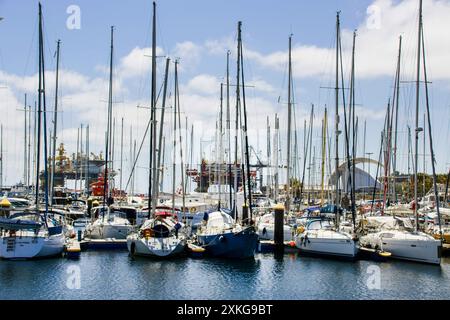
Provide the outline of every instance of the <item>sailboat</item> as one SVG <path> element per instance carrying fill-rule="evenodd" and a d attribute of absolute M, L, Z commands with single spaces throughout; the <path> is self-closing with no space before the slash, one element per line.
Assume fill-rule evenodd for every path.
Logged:
<path fill-rule="evenodd" d="M 248 222 L 253 222 L 252 211 L 252 187 L 250 181 L 247 127 L 247 121 L 243 64 L 241 29 L 242 22 L 238 21 L 237 67 L 236 104 L 236 128 L 238 128 L 239 114 L 243 115 L 243 126 L 245 141 L 244 149 L 245 153 L 246 170 L 242 170 L 247 179 L 243 179 L 244 205 L 247 210 L 242 210 L 242 223 L 237 223 L 237 209 L 236 176 L 235 174 L 234 203 L 231 216 L 228 210 L 221 209 L 210 213 L 205 213 L 203 225 L 199 229 L 196 234 L 197 242 L 206 250 L 206 254 L 211 256 L 218 257 L 243 259 L 248 258 L 253 258 L 257 247 L 258 240 L 258 236 L 253 225 Z M 235 162 L 237 163 L 237 131 L 236 129 L 235 144 Z M 241 90 L 242 85 L 242 101 L 243 109 L 240 113 L 241 100 L 240 96 Z"/>
<path fill-rule="evenodd" d="M 155 168 L 160 168 L 161 155 L 161 145 L 164 119 L 164 115 L 170 59 L 166 59 L 165 75 L 161 116 L 159 137 L 158 158 L 156 155 L 156 132 L 157 126 L 154 121 L 156 114 L 156 3 L 153 1 L 153 24 L 152 47 L 152 79 L 150 144 L 151 142 L 149 189 L 148 211 L 149 215 L 147 220 L 143 224 L 138 231 L 131 234 L 127 237 L 127 247 L 130 254 L 133 255 L 144 256 L 156 258 L 168 258 L 176 256 L 184 252 L 186 245 L 186 237 L 182 230 L 184 225 L 179 222 L 174 210 L 171 212 L 163 210 L 157 210 L 156 205 L 158 194 L 159 179 L 161 172 Z M 175 74 L 174 137 L 174 148 L 173 152 L 175 157 L 175 151 L 177 115 L 178 115 L 178 122 L 180 125 L 180 113 L 178 85 L 178 71 L 177 69 L 178 61 L 175 61 Z M 173 176 L 173 188 L 175 185 L 175 160 L 172 165 L 174 169 Z M 180 136 L 180 149 L 181 147 L 181 134 Z M 182 189 L 184 185 L 184 181 L 182 181 Z M 173 208 L 175 204 L 173 200 L 172 204 Z M 182 171 L 184 166 L 181 164 Z"/>
<path fill-rule="evenodd" d="M 257 227 L 257 232 L 260 239 L 265 240 L 274 240 L 275 228 L 275 212 L 270 212 L 259 217 L 256 223 Z M 283 226 L 284 240 L 287 241 L 293 240 L 293 227 L 285 223 Z"/>
<path fill-rule="evenodd" d="M 360 238 L 361 245 L 384 250 L 390 252 L 393 258 L 405 260 L 421 262 L 440 265 L 441 257 L 442 242 L 423 232 L 419 231 L 419 212 L 416 204 L 414 208 L 415 217 L 413 221 L 414 227 L 409 219 L 403 219 L 395 217 L 367 217 L 368 227 L 372 224 L 378 225 L 376 232 L 370 233 Z M 419 10 L 418 49 L 417 68 L 416 91 L 416 125 L 414 181 L 415 197 L 414 203 L 417 204 L 417 190 L 418 138 L 417 136 L 421 130 L 418 127 L 419 103 L 420 66 L 423 42 L 422 0 L 421 0 Z M 429 119 L 428 125 L 429 131 L 435 194 L 437 197 L 437 191 L 434 164 L 434 154 L 432 144 L 432 139 Z M 427 111 L 429 114 L 428 102 L 427 79 L 425 60 L 425 52 L 423 48 L 423 62 L 425 81 L 425 88 L 427 104 Z M 439 198 L 436 197 L 437 204 L 438 222 L 440 229 Z M 399 75 L 397 75 L 397 87 L 399 82 Z M 401 37 L 399 53 L 401 48 Z"/>
<path fill-rule="evenodd" d="M 65 237 L 63 231 L 63 226 L 57 223 L 55 219 L 51 219 L 48 213 L 48 188 L 49 190 L 48 180 L 46 124 L 46 118 L 44 60 L 43 35 L 42 12 L 41 4 L 39 2 L 39 76 L 38 99 L 38 127 L 36 167 L 36 181 L 35 210 L 15 213 L 6 218 L 0 218 L 0 258 L 7 259 L 25 259 L 49 257 L 60 255 L 63 251 L 65 241 Z M 43 187 L 45 191 L 45 210 L 42 214 L 39 208 L 39 176 L 40 158 L 41 128 L 42 122 L 40 117 L 43 112 L 44 156 L 44 160 L 45 164 L 44 171 L 45 182 Z"/>
<path fill-rule="evenodd" d="M 112 210 L 109 205 L 111 193 L 109 186 L 109 163 L 111 139 L 112 97 L 113 53 L 114 45 L 114 27 L 111 27 L 111 41 L 110 64 L 109 90 L 108 109 L 107 117 L 108 115 L 108 124 L 106 142 L 105 171 L 103 179 L 103 205 L 98 210 L 98 215 L 93 217 L 97 218 L 86 226 L 85 235 L 86 238 L 95 239 L 126 239 L 127 235 L 133 230 L 133 228 L 129 221 L 119 212 Z"/>
<path fill-rule="evenodd" d="M 296 246 L 301 254 L 310 254 L 337 257 L 349 259 L 355 259 L 359 250 L 358 243 L 354 234 L 344 231 L 339 224 L 340 217 L 339 202 L 339 179 L 338 175 L 339 165 L 338 123 L 339 115 L 338 109 L 339 91 L 339 60 L 340 38 L 340 29 L 339 12 L 337 13 L 336 34 L 337 38 L 336 45 L 336 89 L 335 87 L 336 109 L 335 121 L 336 127 L 336 142 L 335 146 L 336 152 L 336 164 L 335 169 L 336 173 L 335 186 L 336 195 L 335 198 L 335 220 L 323 218 L 314 218 L 307 221 L 306 225 L 298 228 L 295 237 Z M 289 53 L 289 62 L 291 60 Z"/>

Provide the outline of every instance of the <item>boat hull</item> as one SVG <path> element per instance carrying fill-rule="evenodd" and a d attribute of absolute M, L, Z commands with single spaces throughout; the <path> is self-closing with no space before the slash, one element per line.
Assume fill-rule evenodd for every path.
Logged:
<path fill-rule="evenodd" d="M 261 240 L 274 240 L 274 224 L 260 224 L 258 227 L 258 235 Z M 284 241 L 289 241 L 293 240 L 292 232 L 292 228 L 290 226 L 284 225 L 283 227 Z"/>
<path fill-rule="evenodd" d="M 418 235 L 416 236 L 409 234 L 404 239 L 394 238 L 387 238 L 376 234 L 366 236 L 361 239 L 362 243 L 367 243 L 368 238 L 370 244 L 381 246 L 383 250 L 391 253 L 391 257 L 395 259 L 405 260 L 439 265 L 441 261 L 441 251 L 442 249 L 441 242 L 430 237 L 428 239 L 424 239 L 425 235 Z"/>
<path fill-rule="evenodd" d="M 92 226 L 87 232 L 88 236 L 92 239 L 126 239 L 128 234 L 132 231 L 132 226 L 128 225 L 119 225 L 104 223 L 106 224 L 100 224 Z"/>
<path fill-rule="evenodd" d="M 350 238 L 336 238 L 315 236 L 311 233 L 306 237 L 303 235 L 299 235 L 296 239 L 295 243 L 297 248 L 299 249 L 299 253 L 308 254 L 320 255 L 325 256 L 336 257 L 348 259 L 355 259 L 357 255 L 358 251 L 358 247 L 354 240 Z"/>
<path fill-rule="evenodd" d="M 156 238 L 152 237 L 148 238 L 139 238 L 134 235 L 132 235 L 127 238 L 127 246 L 128 250 L 132 255 L 159 258 L 167 258 L 177 256 L 184 252 L 186 246 L 186 242 L 181 238 L 177 238 L 174 236 L 166 238 Z"/>
<path fill-rule="evenodd" d="M 198 243 L 206 249 L 205 253 L 210 256 L 217 257 L 242 259 L 254 257 L 258 242 L 258 235 L 252 230 L 247 229 L 239 232 L 230 232 L 219 234 L 205 235 L 197 234 Z"/>
<path fill-rule="evenodd" d="M 58 234 L 47 237 L 29 235 L 31 236 L 9 237 L 4 237 L 0 239 L 0 258 L 5 259 L 24 259 L 43 258 L 57 256 L 62 254 L 64 247 L 64 243 L 65 239 L 63 234 Z"/>

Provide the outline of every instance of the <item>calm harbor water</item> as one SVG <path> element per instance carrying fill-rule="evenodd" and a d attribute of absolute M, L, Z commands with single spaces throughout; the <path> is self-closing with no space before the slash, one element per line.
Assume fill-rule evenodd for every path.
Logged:
<path fill-rule="evenodd" d="M 230 260 L 182 258 L 170 261 L 156 261 L 143 258 L 130 258 L 127 251 L 87 251 L 82 253 L 79 260 L 73 261 L 60 258 L 36 261 L 0 261 L 0 299 L 149 299 L 153 300 L 182 299 L 190 300 L 201 299 L 227 300 L 266 299 L 399 299 L 450 299 L 450 258 L 444 258 L 440 267 L 436 266 L 398 261 L 379 262 L 365 261 L 348 262 L 286 254 L 280 258 L 275 258 L 273 254 L 257 254 L 254 260 L 246 261 L 234 261 Z M 378 285 L 371 277 L 376 276 L 378 270 L 380 275 Z"/>

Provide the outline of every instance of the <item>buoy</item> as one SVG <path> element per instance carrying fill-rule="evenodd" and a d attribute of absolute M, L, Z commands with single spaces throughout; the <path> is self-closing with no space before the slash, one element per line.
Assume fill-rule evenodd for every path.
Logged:
<path fill-rule="evenodd" d="M 390 257 L 391 255 L 391 253 L 389 252 L 383 251 L 379 251 L 378 254 L 383 257 Z"/>
<path fill-rule="evenodd" d="M 11 204 L 7 198 L 3 198 L 0 202 L 0 207 L 7 208 L 8 208 L 12 205 Z"/>

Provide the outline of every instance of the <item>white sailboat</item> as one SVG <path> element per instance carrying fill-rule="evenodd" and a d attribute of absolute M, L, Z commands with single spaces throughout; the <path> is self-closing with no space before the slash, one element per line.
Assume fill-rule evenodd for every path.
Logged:
<path fill-rule="evenodd" d="M 260 239 L 265 240 L 274 240 L 275 220 L 275 216 L 273 212 L 264 215 L 258 218 L 256 222 L 257 230 L 258 235 Z M 293 227 L 287 224 L 284 224 L 283 227 L 284 236 L 284 240 L 287 241 L 293 240 Z"/>
<path fill-rule="evenodd" d="M 127 248 L 131 255 L 136 255 L 157 258 L 168 258 L 176 256 L 183 252 L 186 246 L 185 229 L 182 233 L 183 224 L 179 222 L 175 212 L 175 174 L 176 160 L 173 161 L 173 181 L 172 208 L 171 212 L 167 211 L 160 211 L 156 209 L 159 190 L 158 190 L 160 174 L 160 170 L 155 169 L 160 168 L 161 160 L 160 153 L 156 156 L 156 149 L 157 126 L 152 124 L 152 130 L 150 130 L 150 140 L 152 144 L 150 157 L 151 161 L 151 174 L 149 178 L 149 198 L 147 210 L 149 216 L 138 231 L 131 234 L 127 237 Z M 152 47 L 152 96 L 151 100 L 152 118 L 156 116 L 156 9 L 156 3 L 153 1 L 153 24 Z M 163 136 L 163 130 L 165 106 L 170 60 L 168 57 L 166 60 L 161 119 L 159 122 L 159 145 L 158 150 L 161 150 L 161 144 Z M 174 149 L 173 154 L 175 158 L 176 136 L 176 123 L 180 124 L 180 113 L 178 85 L 178 71 L 177 67 L 178 61 L 175 61 L 175 78 L 174 131 Z M 184 177 L 182 173 L 181 192 L 183 196 L 182 210 L 186 209 L 184 194 Z M 180 154 L 182 159 L 181 138 L 180 133 Z M 185 169 L 182 161 L 181 166 L 182 171 Z"/>
<path fill-rule="evenodd" d="M 352 234 L 342 231 L 336 230 L 331 221 L 319 219 L 321 220 L 311 220 L 306 224 L 306 228 L 300 227 L 295 238 L 296 247 L 298 248 L 300 253 L 314 254 L 352 259 L 356 258 L 358 251 L 358 245 Z"/>
<path fill-rule="evenodd" d="M 50 257 L 59 255 L 63 252 L 65 237 L 62 231 L 62 226 L 54 224 L 54 220 L 48 218 L 45 224 L 45 217 L 38 213 L 29 212 L 15 213 L 11 218 L 0 218 L 0 258 L 5 259 L 26 259 Z"/>
<path fill-rule="evenodd" d="M 126 239 L 129 233 L 134 229 L 129 220 L 124 217 L 125 213 L 114 211 L 107 207 L 101 207 L 97 209 L 99 211 L 98 218 L 91 223 L 87 225 L 85 231 L 84 236 L 91 239 Z"/>
<path fill-rule="evenodd" d="M 349 228 L 340 228 L 339 222 L 340 218 L 340 211 L 338 207 L 339 203 L 339 148 L 338 137 L 339 127 L 338 123 L 339 115 L 338 109 L 339 91 L 339 64 L 340 28 L 339 13 L 337 13 L 336 28 L 336 90 L 335 94 L 336 100 L 336 110 L 335 121 L 336 131 L 335 140 L 336 159 L 335 168 L 336 172 L 335 189 L 336 193 L 335 198 L 334 214 L 336 223 L 331 220 L 321 218 L 308 220 L 305 227 L 299 227 L 295 236 L 295 243 L 300 253 L 314 254 L 328 256 L 350 259 L 355 259 L 359 250 L 358 242 L 353 234 L 343 230 Z M 347 147 L 347 158 L 349 156 Z M 352 225 L 351 230 L 354 230 Z M 347 131 L 347 127 L 344 129 Z"/>
<path fill-rule="evenodd" d="M 428 123 L 430 146 L 430 150 L 433 174 L 434 191 L 435 195 L 438 220 L 438 224 L 441 225 L 439 210 L 439 197 L 436 183 L 435 162 L 432 139 L 428 100 L 427 77 L 425 59 L 425 50 L 422 51 L 423 45 L 422 1 L 420 0 L 419 11 L 418 45 L 416 87 L 415 138 L 414 177 L 414 204 L 413 209 L 415 214 L 414 227 L 409 219 L 405 218 L 389 217 L 370 217 L 367 219 L 369 228 L 371 223 L 378 223 L 379 227 L 377 231 L 360 238 L 360 243 L 365 246 L 378 247 L 383 250 L 390 252 L 393 258 L 415 261 L 439 265 L 441 261 L 442 242 L 419 230 L 419 222 L 418 197 L 417 193 L 418 189 L 417 167 L 418 161 L 418 134 L 424 129 L 418 127 L 420 82 L 421 56 L 423 53 L 423 65 L 426 102 L 428 117 Z"/>
<path fill-rule="evenodd" d="M 43 39 L 42 8 L 39 2 L 39 63 L 38 112 L 37 130 L 36 167 L 35 203 L 36 207 L 36 211 L 27 211 L 13 214 L 7 218 L 0 218 L 0 257 L 6 259 L 21 259 L 40 258 L 53 256 L 61 254 L 64 247 L 65 237 L 63 231 L 63 226 L 59 224 L 56 220 L 49 216 L 48 203 L 48 189 L 47 143 L 47 139 L 44 139 L 44 183 L 43 188 L 45 195 L 45 209 L 42 215 L 39 209 L 40 172 L 41 144 L 41 131 L 46 136 L 46 120 L 45 87 L 44 52 Z M 43 120 L 40 115 L 43 114 Z M 41 129 L 43 123 L 43 131 Z"/>
<path fill-rule="evenodd" d="M 367 228 L 376 231 L 360 237 L 360 245 L 364 247 L 390 252 L 392 258 L 435 264 L 440 264 L 441 256 L 441 241 L 435 239 L 431 236 L 423 232 L 415 231 L 411 219 L 387 216 L 374 217 L 367 217 Z"/>
<path fill-rule="evenodd" d="M 155 217 L 147 220 L 141 227 L 138 233 L 130 234 L 127 238 L 127 248 L 131 255 L 165 258 L 175 256 L 183 252 L 186 245 L 186 238 L 184 234 L 177 232 L 184 226 L 168 212 L 160 212 L 155 214 Z"/>

